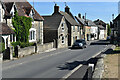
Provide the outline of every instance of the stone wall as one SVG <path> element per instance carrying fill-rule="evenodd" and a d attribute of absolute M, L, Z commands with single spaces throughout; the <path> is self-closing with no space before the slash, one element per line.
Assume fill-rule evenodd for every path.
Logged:
<path fill-rule="evenodd" d="M 37 44 L 37 52 L 43 52 L 47 50 L 53 49 L 54 47 L 54 43 L 52 41 L 51 43 L 47 43 L 42 45 L 41 44 Z"/>
<path fill-rule="evenodd" d="M 49 43 L 48 43 L 41 45 L 42 44 L 37 44 L 37 45 L 23 48 L 18 48 L 18 56 L 16 57 L 24 57 L 24 56 L 32 54 L 41 52 L 45 52 L 47 50 L 53 49 L 53 42 Z"/>
<path fill-rule="evenodd" d="M 29 55 L 33 53 L 35 53 L 35 46 L 29 46 L 31 47 L 27 47 L 18 49 L 18 57 L 23 57 L 27 55 Z"/>

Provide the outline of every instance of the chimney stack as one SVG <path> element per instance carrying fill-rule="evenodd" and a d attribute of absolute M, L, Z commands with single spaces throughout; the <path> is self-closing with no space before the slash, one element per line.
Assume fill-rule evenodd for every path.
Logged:
<path fill-rule="evenodd" d="M 84 19 L 85 19 L 85 16 L 81 17 Z"/>
<path fill-rule="evenodd" d="M 65 8 L 65 12 L 69 14 L 70 13 L 70 9 L 67 5 Z"/>
<path fill-rule="evenodd" d="M 78 17 L 81 18 L 81 14 L 79 12 Z"/>
<path fill-rule="evenodd" d="M 54 13 L 60 12 L 59 11 L 59 6 L 56 5 L 58 4 L 55 4 L 54 9 Z"/>

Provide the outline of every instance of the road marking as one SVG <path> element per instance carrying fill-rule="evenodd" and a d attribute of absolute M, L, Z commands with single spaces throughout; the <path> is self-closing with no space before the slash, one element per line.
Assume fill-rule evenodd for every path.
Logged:
<path fill-rule="evenodd" d="M 82 67 L 82 64 L 81 64 L 78 66 L 67 74 L 68 75 L 63 76 L 62 79 L 59 80 L 65 80 L 66 79 L 76 71 L 81 67 Z"/>
<path fill-rule="evenodd" d="M 35 61 L 43 59 L 51 56 L 58 55 L 58 54 L 63 53 L 69 51 L 68 49 L 61 52 L 58 52 L 54 54 L 47 55 L 39 58 L 28 61 L 25 61 L 11 66 L 3 68 L 2 70 L 5 70 L 13 67 L 22 65 L 23 64 Z"/>

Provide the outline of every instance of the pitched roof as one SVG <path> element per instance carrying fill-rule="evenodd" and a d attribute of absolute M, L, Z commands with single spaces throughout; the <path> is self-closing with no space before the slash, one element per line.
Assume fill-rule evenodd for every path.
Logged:
<path fill-rule="evenodd" d="M 93 22 L 97 25 L 103 25 L 101 26 L 106 27 L 106 23 L 101 20 L 98 19 Z"/>
<path fill-rule="evenodd" d="M 11 10 L 13 6 L 14 2 L 8 2 L 10 3 L 5 2 L 4 4 L 8 13 L 10 13 Z"/>
<path fill-rule="evenodd" d="M 48 29 L 57 30 L 60 24 L 61 20 L 63 17 L 63 16 L 58 13 L 56 13 L 50 16 L 43 16 L 44 20 L 44 24 L 43 22 L 44 28 Z"/>
<path fill-rule="evenodd" d="M 20 16 L 24 16 L 28 14 L 29 12 L 30 14 L 30 12 L 32 8 L 32 7 L 29 2 L 25 1 L 27 2 L 15 2 L 18 12 L 19 17 Z M 33 17 L 34 20 L 44 20 L 42 16 L 40 16 L 38 12 L 33 8 L 33 9 L 35 13 Z"/>
<path fill-rule="evenodd" d="M 89 27 L 90 26 L 96 26 L 96 25 L 92 20 L 86 19 L 86 21 Z"/>
<path fill-rule="evenodd" d="M 18 15 L 21 16 L 29 15 L 30 11 L 33 9 L 35 13 L 33 16 L 33 19 L 36 20 L 44 20 L 42 16 L 40 16 L 38 12 L 33 8 L 32 7 L 28 1 L 26 0 L 24 1 L 26 2 L 15 2 L 16 7 L 17 7 Z M 6 9 L 5 14 L 7 17 L 9 15 L 10 17 L 10 12 L 14 3 L 14 2 L 3 2 L 3 3 L 5 7 L 5 11 Z"/>
<path fill-rule="evenodd" d="M 85 20 L 85 19 L 77 17 L 76 15 L 75 17 L 79 23 L 83 24 L 81 25 L 86 25 Z"/>
<path fill-rule="evenodd" d="M 106 29 L 101 25 L 96 25 L 101 29 Z"/>
<path fill-rule="evenodd" d="M 0 34 L 4 35 L 13 34 L 14 34 L 14 31 L 5 23 L 0 23 L 0 27 L 3 27 L 1 28 L 0 29 Z"/>
<path fill-rule="evenodd" d="M 61 11 L 60 10 L 60 14 L 66 17 L 64 18 L 72 25 L 79 25 L 72 16 L 71 17 L 68 13 Z"/>

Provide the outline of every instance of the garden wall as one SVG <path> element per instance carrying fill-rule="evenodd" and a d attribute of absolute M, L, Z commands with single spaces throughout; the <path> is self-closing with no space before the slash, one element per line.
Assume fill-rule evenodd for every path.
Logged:
<path fill-rule="evenodd" d="M 53 49 L 53 42 L 49 43 L 48 43 L 41 45 L 42 44 L 37 44 L 37 45 L 23 48 L 20 48 L 18 47 L 17 57 L 23 57 L 27 55 L 33 54 L 34 53 L 45 52 L 47 50 Z M 16 50 L 15 49 L 15 51 L 16 51 Z"/>

